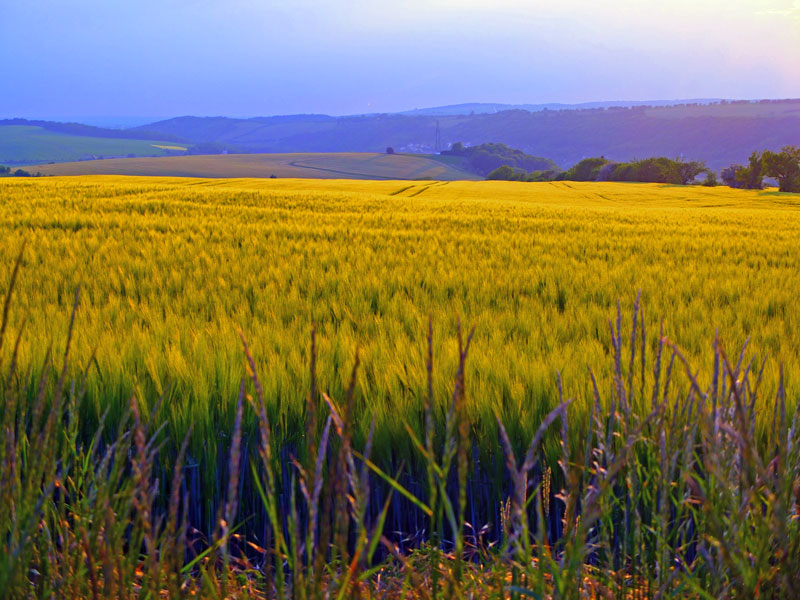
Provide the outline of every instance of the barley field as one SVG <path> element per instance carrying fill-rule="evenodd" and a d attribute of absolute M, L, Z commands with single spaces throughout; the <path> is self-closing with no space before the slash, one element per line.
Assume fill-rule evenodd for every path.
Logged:
<path fill-rule="evenodd" d="M 475 424 L 492 423 L 496 411 L 516 417 L 523 428 L 533 427 L 533 416 L 552 408 L 558 372 L 568 395 L 590 397 L 586 367 L 600 368 L 610 351 L 609 320 L 614 319 L 618 300 L 626 310 L 641 291 L 646 328 L 655 329 L 664 318 L 664 332 L 692 358 L 704 356 L 718 330 L 736 352 L 749 337 L 753 357 L 768 357 L 764 382 L 774 387 L 782 363 L 788 389 L 794 392 L 800 378 L 800 314 L 796 308 L 800 284 L 800 198 L 763 192 L 647 185 L 558 183 L 525 185 L 493 182 L 406 182 L 202 180 L 91 177 L 2 182 L 2 260 L 9 265 L 24 242 L 27 246 L 10 329 L 27 319 L 19 356 L 21 365 L 39 367 L 49 349 L 61 352 L 75 291 L 82 286 L 72 357 L 88 374 L 88 396 L 99 414 L 110 403 L 125 403 L 133 393 L 148 407 L 170 386 L 171 401 L 163 408 L 178 440 L 191 422 L 201 440 L 213 440 L 219 417 L 229 419 L 243 369 L 237 330 L 246 331 L 264 378 L 265 391 L 293 435 L 309 385 L 310 330 L 316 327 L 320 388 L 335 394 L 345 389 L 355 355 L 359 351 L 359 412 L 375 415 L 388 452 L 401 428 L 395 415 L 416 415 L 425 386 L 425 338 L 429 316 L 433 322 L 438 387 L 444 393 L 457 367 L 456 323 L 475 328 L 474 353 L 468 371 Z"/>
<path fill-rule="evenodd" d="M 317 328 L 321 388 L 334 391 L 344 388 L 357 349 L 361 360 L 359 389 L 367 410 L 376 410 L 391 425 L 393 412 L 409 410 L 424 385 L 425 332 L 432 317 L 443 387 L 456 368 L 455 326 L 475 327 L 474 356 L 469 369 L 476 415 L 491 416 L 495 407 L 524 411 L 553 392 L 558 371 L 571 394 L 582 396 L 586 365 L 600 365 L 609 351 L 609 320 L 615 318 L 617 301 L 627 310 L 641 290 L 646 328 L 656 327 L 663 316 L 665 333 L 693 358 L 701 357 L 719 330 L 730 348 L 739 348 L 748 337 L 755 356 L 768 356 L 764 380 L 774 382 L 781 362 L 792 391 L 800 374 L 800 314 L 796 308 L 800 284 L 800 197 L 717 188 L 620 184 L 460 182 L 407 182 L 203 180 L 90 177 L 0 182 L 3 263 L 11 264 L 23 243 L 27 243 L 11 328 L 25 320 L 34 335 L 22 339 L 21 364 L 40 365 L 51 343 L 57 355 L 65 334 L 76 288 L 82 286 L 72 358 L 84 367 L 94 351 L 97 367 L 89 371 L 89 391 L 99 404 L 107 403 L 109 384 L 124 400 L 133 392 L 150 399 L 172 382 L 187 418 L 203 421 L 213 406 L 235 397 L 243 368 L 238 345 L 238 327 L 248 334 L 272 396 L 290 416 L 307 387 L 310 329 Z"/>
<path fill-rule="evenodd" d="M 184 491 L 193 500 L 183 517 L 211 539 L 240 518 L 244 537 L 266 546 L 276 522 L 313 517 L 319 500 L 305 495 L 306 512 L 297 513 L 285 494 L 296 487 L 291 465 L 297 457 L 300 482 L 328 480 L 322 465 L 332 419 L 340 442 L 339 463 L 329 473 L 349 474 L 352 498 L 332 483 L 330 512 L 349 497 L 359 537 L 372 517 L 378 521 L 368 545 L 372 558 L 381 531 L 392 528 L 408 549 L 417 546 L 401 533 L 453 539 L 451 580 L 463 581 L 464 524 L 494 523 L 491 537 L 512 544 L 526 578 L 535 553 L 541 590 L 553 586 L 557 573 L 542 562 L 549 551 L 560 570 L 569 551 L 569 536 L 588 536 L 600 545 L 578 543 L 575 564 L 605 565 L 628 571 L 615 583 L 624 588 L 632 572 L 667 591 L 676 585 L 652 552 L 666 552 L 682 561 L 704 559 L 689 480 L 699 467 L 685 439 L 717 444 L 709 430 L 736 431 L 761 451 L 777 443 L 778 459 L 793 451 L 790 423 L 800 385 L 798 294 L 800 287 L 800 197 L 772 192 L 641 184 L 168 179 L 96 176 L 0 181 L 1 288 L 8 291 L 15 259 L 23 248 L 0 354 L 0 368 L 13 364 L 4 403 L 28 399 L 34 425 L 50 393 L 56 406 L 66 388 L 68 440 L 95 440 L 87 451 L 122 452 L 120 433 L 136 416 L 134 470 L 152 462 L 153 477 L 169 480 L 181 440 L 187 439 Z M 538 429 L 542 434 L 541 462 L 527 463 L 541 501 L 536 514 L 509 456 L 523 452 Z M 737 477 L 726 457 L 737 456 L 727 443 L 705 468 L 704 493 L 717 493 Z M 611 498 L 592 520 L 576 517 L 577 506 L 592 506 L 596 484 L 607 477 Z M 306 546 L 275 546 L 275 564 L 288 559 L 294 578 L 317 529 Z M 259 446 L 273 501 L 245 466 Z M 690 580 L 702 587 L 705 576 L 722 590 L 733 575 L 706 566 Z M 251 379 L 264 411 L 242 411 L 244 381 Z M 529 512 L 549 525 L 536 528 L 538 551 L 526 545 Z M 356 482 L 351 445 L 370 456 Z M 153 426 L 159 444 L 145 446 L 139 415 Z M 618 484 L 617 463 L 634 450 L 635 464 Z M 790 498 L 797 464 L 791 464 L 779 493 Z M 400 493 L 381 510 L 376 496 L 381 489 Z M 770 545 L 750 575 L 777 559 Z M 733 532 L 749 536 L 757 510 Z M 46 426 L 41 435 L 54 448 L 63 446 Z M 164 508 L 157 483 L 148 499 Z M 61 377 L 59 362 L 69 340 L 70 352 Z M 468 358 L 459 349 L 472 330 Z M 773 540 L 797 538 L 770 530 Z M 561 433 L 546 426 L 561 417 Z M 346 532 L 340 558 L 349 555 Z M 366 464 L 377 479 L 368 486 Z M 675 501 L 664 509 L 664 493 Z"/>

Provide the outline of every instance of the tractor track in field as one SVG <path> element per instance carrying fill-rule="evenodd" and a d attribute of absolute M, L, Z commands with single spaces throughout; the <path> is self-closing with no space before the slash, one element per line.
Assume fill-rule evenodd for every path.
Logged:
<path fill-rule="evenodd" d="M 304 165 L 295 161 L 289 163 L 289 166 L 312 170 L 359 177 L 364 177 L 370 179 L 388 180 L 389 181 L 398 179 L 397 177 L 393 177 L 370 174 L 364 173 L 344 171 L 340 170 Z"/>

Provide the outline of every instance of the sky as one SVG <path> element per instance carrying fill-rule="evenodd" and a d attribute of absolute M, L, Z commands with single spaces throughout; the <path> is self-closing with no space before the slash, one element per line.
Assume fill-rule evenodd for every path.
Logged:
<path fill-rule="evenodd" d="M 111 117 L 202 115 L 253 116 L 302 113 L 353 114 L 394 111 L 467 102 L 531 103 L 704 98 L 754 99 L 800 97 L 800 0 L 347 0 L 138 0 L 134 2 L 107 0 L 0 0 L 0 118 Z"/>

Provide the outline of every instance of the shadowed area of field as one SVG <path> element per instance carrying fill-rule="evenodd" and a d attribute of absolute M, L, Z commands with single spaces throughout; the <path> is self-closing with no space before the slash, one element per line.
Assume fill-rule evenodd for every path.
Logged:
<path fill-rule="evenodd" d="M 46 175 L 146 175 L 151 176 L 256 178 L 261 177 L 335 179 L 424 179 L 447 180 L 476 179 L 476 176 L 434 159 L 423 156 L 396 154 L 392 155 L 376 153 L 292 153 L 288 154 L 245 154 L 183 156 L 151 158 L 112 159 L 43 165 L 37 169 Z"/>

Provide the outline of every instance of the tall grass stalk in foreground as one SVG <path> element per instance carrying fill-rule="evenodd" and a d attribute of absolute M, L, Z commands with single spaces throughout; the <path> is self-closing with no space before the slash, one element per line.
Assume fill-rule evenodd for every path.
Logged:
<path fill-rule="evenodd" d="M 217 508 L 214 528 L 206 538 L 191 522 L 192 505 L 200 501 L 187 464 L 188 435 L 178 447 L 140 398 L 132 397 L 127 412 L 112 424 L 106 414 L 91 437 L 82 434 L 79 409 L 85 375 L 68 382 L 70 326 L 60 368 L 49 355 L 39 372 L 19 372 L 15 362 L 22 331 L 2 372 L 0 476 L 0 588 L 10 597 L 156 597 L 385 598 L 790 597 L 800 586 L 800 450 L 797 407 L 787 404 L 782 377 L 774 400 L 759 397 L 763 367 L 747 361 L 745 349 L 732 361 L 718 337 L 706 381 L 662 331 L 650 346 L 638 300 L 634 306 L 629 348 L 623 348 L 622 310 L 610 325 L 614 383 L 604 395 L 589 371 L 593 392 L 588 415 L 562 397 L 542 418 L 532 439 L 516 444 L 500 412 L 495 425 L 505 455 L 499 507 L 481 507 L 479 457 L 472 449 L 481 427 L 466 410 L 470 389 L 465 372 L 472 335 L 463 340 L 458 331 L 459 363 L 441 426 L 431 380 L 434 367 L 431 324 L 428 333 L 428 393 L 424 403 L 424 439 L 406 422 L 407 441 L 419 455 L 419 464 L 373 461 L 373 428 L 362 442 L 354 437 L 358 358 L 341 399 L 316 389 L 313 353 L 304 439 L 291 446 L 281 443 L 246 335 L 240 334 L 249 381 L 242 380 L 229 443 L 223 497 L 210 499 Z M 0 352 L 4 343 L 21 256 L 12 270 L 0 327 Z M 475 523 L 470 514 L 501 514 L 497 522 Z M 394 527 L 422 523 L 420 531 Z M 254 424 L 256 435 L 251 440 L 246 424 Z"/>

